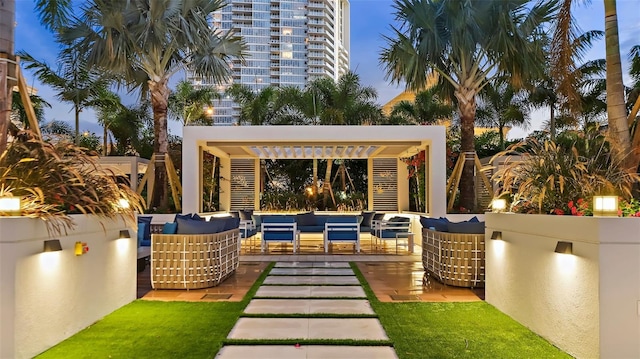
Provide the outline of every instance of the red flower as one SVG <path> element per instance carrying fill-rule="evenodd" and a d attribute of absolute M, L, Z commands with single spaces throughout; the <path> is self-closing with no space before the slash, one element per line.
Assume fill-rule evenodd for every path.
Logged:
<path fill-rule="evenodd" d="M 577 204 L 580 205 L 583 203 L 583 199 L 581 198 L 580 197 L 577 201 Z"/>
<path fill-rule="evenodd" d="M 570 208 L 574 208 L 574 204 L 573 201 L 571 201 L 568 203 L 568 207 Z"/>
<path fill-rule="evenodd" d="M 570 203 L 570 207 L 572 215 L 579 215 L 576 207 L 571 206 L 571 205 Z"/>
<path fill-rule="evenodd" d="M 561 209 L 557 208 L 553 210 L 553 213 L 557 215 L 564 215 L 564 211 Z"/>

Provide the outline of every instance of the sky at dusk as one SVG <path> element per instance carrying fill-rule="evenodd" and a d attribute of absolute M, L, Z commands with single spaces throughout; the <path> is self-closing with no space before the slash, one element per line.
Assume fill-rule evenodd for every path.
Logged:
<path fill-rule="evenodd" d="M 391 34 L 391 25 L 395 23 L 392 5 L 394 0 L 350 0 L 351 12 L 351 37 L 350 68 L 360 76 L 361 84 L 374 87 L 378 93 L 378 103 L 382 105 L 403 91 L 403 87 L 390 84 L 385 80 L 382 68 L 378 62 L 380 50 L 385 44 L 381 36 Z M 54 67 L 58 50 L 51 34 L 41 26 L 34 11 L 34 0 L 16 0 L 16 51 L 22 50 Z M 626 58 L 631 46 L 640 44 L 640 0 L 617 0 L 620 41 L 623 60 L 623 73 L 628 71 Z M 38 89 L 38 94 L 51 104 L 53 108 L 45 110 L 46 120 L 62 120 L 73 124 L 73 114 L 71 105 L 59 102 L 55 97 L 55 92 L 50 88 L 35 81 L 29 71 L 24 72 L 28 84 Z M 592 0 L 589 4 L 578 7 L 574 14 L 582 30 L 604 30 L 603 0 Z M 94 111 L 86 110 L 81 113 L 81 132 L 86 131 L 102 134 L 101 128 L 95 121 Z M 529 130 L 513 129 L 509 137 L 522 137 L 534 130 L 540 129 L 545 113 L 537 110 L 532 116 L 532 126 Z M 595 44 L 591 51 L 586 55 L 587 59 L 605 58 L 604 39 Z M 170 130 L 172 134 L 181 136 L 181 128 L 176 121 L 170 121 Z M 127 96 L 123 90 L 123 103 L 129 105 L 135 103 L 137 96 Z"/>

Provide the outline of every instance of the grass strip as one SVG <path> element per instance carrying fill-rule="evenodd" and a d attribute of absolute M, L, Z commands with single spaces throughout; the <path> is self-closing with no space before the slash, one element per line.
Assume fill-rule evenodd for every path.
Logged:
<path fill-rule="evenodd" d="M 215 356 L 232 328 L 272 267 L 273 262 L 263 271 L 241 302 L 168 302 L 137 300 L 117 310 L 95 323 L 38 356 L 38 358 L 205 358 L 209 359 Z"/>
<path fill-rule="evenodd" d="M 350 263 L 362 285 L 372 307 L 393 344 L 399 359 L 418 358 L 454 358 L 461 357 L 484 358 L 570 358 L 570 356 L 560 350 L 541 337 L 485 302 L 455 303 L 428 303 L 424 302 L 384 303 L 378 300 L 355 263 Z"/>
<path fill-rule="evenodd" d="M 294 345 L 298 344 L 301 345 L 324 345 L 347 346 L 392 346 L 392 342 L 388 340 L 364 340 L 342 339 L 313 339 L 293 338 L 291 339 L 227 339 L 222 343 L 225 345 Z"/>
<path fill-rule="evenodd" d="M 372 318 L 378 318 L 377 314 L 366 314 L 354 313 L 350 314 L 328 313 L 243 313 L 240 317 L 249 318 L 300 318 L 307 319 L 305 318 L 340 319 L 349 319 Z"/>

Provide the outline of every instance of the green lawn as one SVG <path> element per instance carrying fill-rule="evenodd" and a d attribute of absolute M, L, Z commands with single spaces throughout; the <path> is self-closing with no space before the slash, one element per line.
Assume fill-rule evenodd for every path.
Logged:
<path fill-rule="evenodd" d="M 396 303 L 382 303 L 375 296 L 357 267 L 351 264 L 361 282 L 372 306 L 395 348 L 400 359 L 419 358 L 543 358 L 569 358 L 571 357 L 552 345 L 544 339 L 485 302 L 459 303 L 432 303 L 418 302 Z"/>
<path fill-rule="evenodd" d="M 213 358 L 225 341 L 228 334 L 273 264 L 264 271 L 242 302 L 162 302 L 138 300 L 118 310 L 37 357 L 39 358 Z M 393 344 L 400 359 L 423 358 L 570 358 L 566 354 L 554 347 L 545 340 L 484 302 L 465 303 L 381 303 L 375 297 L 356 266 L 352 265 L 365 290 L 372 305 Z"/>

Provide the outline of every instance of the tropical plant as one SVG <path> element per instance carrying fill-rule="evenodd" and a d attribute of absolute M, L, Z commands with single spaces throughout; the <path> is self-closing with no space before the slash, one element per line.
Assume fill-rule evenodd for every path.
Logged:
<path fill-rule="evenodd" d="M 507 156 L 519 151 L 522 155 L 522 159 L 506 162 L 503 167 L 497 169 L 493 177 L 501 189 L 499 196 L 508 196 L 512 199 L 511 210 L 515 212 L 534 213 L 550 213 L 563 214 L 569 212 L 568 203 L 583 198 L 589 198 L 595 194 L 602 193 L 616 194 L 626 199 L 632 198 L 631 191 L 632 187 L 640 178 L 637 174 L 626 171 L 621 159 L 611 153 L 609 144 L 598 127 L 594 126 L 583 133 L 571 133 L 573 140 L 564 145 L 549 141 L 543 143 L 530 139 L 514 146 L 495 156 Z"/>
<path fill-rule="evenodd" d="M 244 44 L 232 31 L 219 31 L 210 27 L 210 14 L 226 5 L 222 0 L 160 0 L 154 1 L 132 0 L 92 0 L 84 4 L 78 17 L 61 34 L 62 41 L 74 41 L 89 65 L 114 74 L 131 90 L 139 89 L 143 97 L 148 93 L 151 101 L 154 117 L 154 152 L 160 158 L 168 153 L 167 111 L 170 91 L 168 85 L 170 78 L 179 71 L 189 71 L 197 76 L 215 83 L 225 82 L 231 74 L 229 63 L 233 58 L 243 58 Z M 166 210 L 169 204 L 167 172 L 163 161 L 156 161 L 153 195 L 153 207 Z"/>
<path fill-rule="evenodd" d="M 264 125 L 271 124 L 275 121 L 276 113 L 275 105 L 278 95 L 278 88 L 274 86 L 270 86 L 263 88 L 258 92 L 254 92 L 249 86 L 241 84 L 234 84 L 225 91 L 234 101 L 240 105 L 240 115 L 238 119 L 238 124 L 241 125 L 247 123 L 254 125 Z"/>
<path fill-rule="evenodd" d="M 493 77 L 508 77 L 515 87 L 522 86 L 530 77 L 535 78 L 542 73 L 544 61 L 543 40 L 543 25 L 550 20 L 554 7 L 552 2 L 532 4 L 525 0 L 484 1 L 480 0 L 465 1 L 451 0 L 396 0 L 394 4 L 395 14 L 401 25 L 393 28 L 393 36 L 384 36 L 387 44 L 379 57 L 386 71 L 386 77 L 397 83 L 404 81 L 409 89 L 418 90 L 426 86 L 428 76 L 436 72 L 440 82 L 449 82 L 457 102 L 461 125 L 461 152 L 474 152 L 474 126 L 478 95 Z M 460 183 L 460 205 L 466 208 L 475 208 L 474 169 L 471 162 L 464 166 Z"/>
<path fill-rule="evenodd" d="M 29 128 L 29 123 L 26 112 L 20 93 L 13 91 L 12 100 L 12 109 L 11 118 L 13 122 L 19 124 L 21 128 Z M 51 108 L 51 105 L 41 97 L 34 94 L 29 95 L 30 99 L 36 118 L 39 123 L 44 121 L 44 108 Z"/>
<path fill-rule="evenodd" d="M 45 62 L 36 59 L 27 53 L 23 52 L 18 53 L 23 62 L 27 64 L 25 68 L 34 71 L 34 76 L 42 83 L 53 87 L 56 92 L 56 98 L 62 101 L 69 102 L 73 105 L 75 125 L 75 139 L 80 140 L 79 126 L 80 114 L 84 109 L 96 106 L 100 98 L 107 92 L 111 82 L 109 76 L 86 64 L 79 49 L 71 42 L 66 42 L 57 59 L 58 66 L 57 70 Z"/>
<path fill-rule="evenodd" d="M 526 129 L 530 126 L 530 119 L 529 114 L 530 108 L 528 100 L 524 91 L 516 89 L 507 82 L 499 79 L 493 79 L 480 93 L 479 107 L 476 115 L 480 123 L 486 127 L 497 128 L 499 137 L 499 142 L 500 150 L 504 150 L 505 146 L 505 131 L 507 127 L 517 126 Z"/>
<path fill-rule="evenodd" d="M 38 139 L 30 138 L 31 133 L 22 131 L 17 138 L 0 157 L 0 195 L 10 195 L 23 197 L 21 211 L 24 216 L 44 219 L 50 235 L 65 233 L 74 226 L 70 213 L 94 214 L 103 217 L 112 217 L 120 214 L 135 224 L 135 213 L 143 210 L 141 198 L 125 183 L 115 177 L 97 169 L 93 155 L 67 141 L 45 142 Z M 121 207 L 121 200 L 126 200 L 129 204 L 128 208 Z"/>
<path fill-rule="evenodd" d="M 220 94 L 212 87 L 205 87 L 197 88 L 189 81 L 183 80 L 178 83 L 175 90 L 169 96 L 168 106 L 170 115 L 177 120 L 180 120 L 184 126 L 189 125 L 211 125 L 213 122 L 213 116 L 206 111 L 212 108 L 212 103 L 214 99 L 220 99 Z"/>
<path fill-rule="evenodd" d="M 438 95 L 439 87 L 432 87 L 427 90 L 417 93 L 414 102 L 402 101 L 396 104 L 393 108 L 390 115 L 390 122 L 394 123 L 421 124 L 437 124 L 439 121 L 452 118 L 454 107 L 449 104 L 444 102 L 442 98 Z"/>

